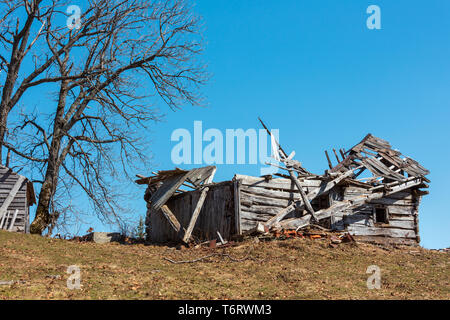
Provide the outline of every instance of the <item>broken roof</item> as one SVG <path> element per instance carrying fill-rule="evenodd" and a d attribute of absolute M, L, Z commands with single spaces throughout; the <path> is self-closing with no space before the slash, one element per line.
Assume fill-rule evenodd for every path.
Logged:
<path fill-rule="evenodd" d="M 376 177 L 381 177 L 397 181 L 403 181 L 411 177 L 424 177 L 431 172 L 422 166 L 416 161 L 408 157 L 403 156 L 398 150 L 394 150 L 388 142 L 369 133 L 363 140 L 345 153 L 345 158 L 329 171 L 332 172 L 342 172 L 357 167 L 362 166 L 370 171 Z M 402 172 L 405 172 L 409 175 L 406 177 Z"/>

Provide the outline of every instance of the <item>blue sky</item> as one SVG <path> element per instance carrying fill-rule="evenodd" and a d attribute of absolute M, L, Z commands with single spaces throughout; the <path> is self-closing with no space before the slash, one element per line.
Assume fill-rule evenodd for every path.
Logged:
<path fill-rule="evenodd" d="M 176 143 L 170 141 L 171 132 L 179 127 L 192 131 L 194 120 L 202 120 L 204 129 L 260 128 L 257 117 L 261 116 L 271 127 L 280 129 L 281 144 L 288 151 L 296 150 L 296 158 L 310 171 L 321 174 L 327 167 L 324 149 L 349 148 L 358 142 L 369 132 L 388 141 L 404 154 L 417 160 L 430 170 L 430 195 L 424 197 L 420 211 L 420 233 L 423 246 L 429 248 L 449 247 L 450 241 L 450 219 L 448 203 L 449 160 L 450 80 L 450 0 L 421 1 L 327 1 L 323 0 L 307 1 L 295 0 L 273 1 L 239 0 L 198 0 L 194 10 L 203 17 L 206 46 L 203 58 L 208 64 L 212 78 L 203 91 L 207 99 L 207 107 L 186 107 L 175 113 L 161 105 L 166 114 L 164 121 L 155 124 L 148 133 L 152 148 L 154 170 L 174 168 L 170 156 L 172 148 Z M 259 175 L 259 165 L 219 165 L 215 181 L 228 180 L 236 173 Z M 367 7 L 374 4 L 381 8 L 381 30 L 370 30 L 366 27 Z M 139 196 L 128 205 L 139 215 L 145 215 L 144 188 L 129 185 Z M 99 231 L 104 227 L 92 220 L 95 229 Z"/>

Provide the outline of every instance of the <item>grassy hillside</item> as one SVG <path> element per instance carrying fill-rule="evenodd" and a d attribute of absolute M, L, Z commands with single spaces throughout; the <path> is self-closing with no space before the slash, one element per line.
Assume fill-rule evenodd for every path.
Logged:
<path fill-rule="evenodd" d="M 214 249 L 204 248 L 177 250 L 161 246 L 78 243 L 0 231 L 0 282 L 15 280 L 15 284 L 0 284 L 0 299 L 450 299 L 450 262 L 448 253 L 434 252 L 418 248 L 396 249 L 384 249 L 366 244 L 342 244 L 335 248 L 329 248 L 326 240 L 312 240 L 298 239 L 255 243 L 250 241 L 241 243 L 235 247 L 224 249 L 227 255 L 217 255 L 194 263 L 174 264 L 163 258 L 168 258 L 174 261 L 191 260 L 215 253 L 221 253 L 223 249 Z M 366 284 L 367 277 L 366 270 L 369 265 L 378 265 L 381 269 L 382 289 L 368 290 Z M 69 290 L 66 286 L 68 275 L 66 271 L 69 265 L 78 265 L 81 269 L 81 290 Z M 247 257 L 243 262 L 238 260 Z"/>

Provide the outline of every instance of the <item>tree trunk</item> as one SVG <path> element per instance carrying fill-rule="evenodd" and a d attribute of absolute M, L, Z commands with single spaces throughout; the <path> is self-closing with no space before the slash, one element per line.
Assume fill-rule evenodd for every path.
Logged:
<path fill-rule="evenodd" d="M 60 155 L 61 143 L 64 136 L 63 128 L 64 126 L 64 113 L 68 91 L 67 89 L 68 81 L 64 79 L 61 84 L 58 100 L 58 104 L 56 113 L 53 131 L 53 138 L 50 146 L 46 171 L 45 178 L 40 191 L 38 204 L 35 218 L 30 227 L 30 232 L 33 234 L 41 234 L 48 227 L 51 222 L 56 223 L 56 221 L 51 221 L 50 210 L 51 201 L 56 190 L 60 167 L 62 162 L 64 161 L 63 155 Z M 65 62 L 67 62 L 67 58 L 66 56 Z"/>
<path fill-rule="evenodd" d="M 50 222 L 50 212 L 49 214 L 50 207 L 50 203 L 52 195 L 52 186 L 50 181 L 46 180 L 42 186 L 39 196 L 39 200 L 36 212 L 36 215 L 34 220 L 30 226 L 30 233 L 37 234 L 41 235 L 45 229 L 46 229 Z"/>
<path fill-rule="evenodd" d="M 52 147 L 50 155 L 51 158 L 48 164 L 45 176 L 45 179 L 42 185 L 41 190 L 39 194 L 39 198 L 35 218 L 30 227 L 30 233 L 42 235 L 43 231 L 48 227 L 51 222 L 50 207 L 53 196 L 56 190 L 58 175 L 59 177 L 59 171 L 60 165 L 58 161 L 58 156 L 60 147 L 61 137 L 58 136 L 53 139 L 52 143 Z"/>

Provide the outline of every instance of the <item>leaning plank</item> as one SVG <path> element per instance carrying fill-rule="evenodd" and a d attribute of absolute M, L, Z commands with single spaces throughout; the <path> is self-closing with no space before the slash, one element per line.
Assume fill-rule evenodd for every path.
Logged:
<path fill-rule="evenodd" d="M 2 218 L 0 220 L 0 229 L 3 229 L 3 225 L 5 220 L 7 220 L 8 216 L 8 214 L 4 214 Z"/>
<path fill-rule="evenodd" d="M 202 191 L 193 213 L 187 229 L 183 237 L 183 242 L 187 243 L 188 242 L 190 238 L 199 214 L 206 198 L 207 192 L 209 191 L 209 187 L 205 187 Z M 216 171 L 216 170 L 215 166 L 209 177 L 205 180 L 204 184 L 210 184 L 212 181 Z"/>
<path fill-rule="evenodd" d="M 319 221 L 320 220 L 330 217 L 332 213 L 341 211 L 349 208 L 353 206 L 350 201 L 341 201 L 337 202 L 329 208 L 320 210 L 315 213 Z M 312 218 L 311 214 L 308 214 L 300 218 L 288 219 L 280 222 L 281 227 L 285 229 L 299 229 L 310 225 Z"/>
<path fill-rule="evenodd" d="M 274 217 L 270 218 L 265 224 L 265 226 L 269 228 L 275 224 L 279 223 L 284 217 L 290 213 L 296 209 L 294 208 L 296 208 L 294 204 L 291 204 L 277 213 Z"/>
<path fill-rule="evenodd" d="M 310 201 L 299 182 L 293 171 L 288 168 L 290 177 L 293 182 L 294 182 L 296 186 L 299 191 L 302 198 L 302 201 L 306 208 L 313 218 L 314 219 L 317 221 L 317 216 L 316 218 L 315 212 L 311 205 Z"/>
<path fill-rule="evenodd" d="M 11 191 L 7 197 L 4 201 L 0 208 L 0 219 L 6 213 L 9 206 L 13 200 L 17 193 L 20 189 L 22 186 L 23 181 L 24 183 L 25 177 L 19 175 L 19 176 Z"/>
<path fill-rule="evenodd" d="M 181 225 L 176 217 L 173 213 L 168 207 L 167 205 L 163 205 L 160 209 L 163 214 L 167 219 L 169 223 L 176 232 L 179 233 L 183 230 L 182 229 Z"/>
<path fill-rule="evenodd" d="M 186 173 L 184 172 L 180 174 L 172 176 L 164 180 L 161 185 L 158 189 L 152 196 L 150 200 L 153 210 L 158 211 L 168 200 L 189 176 L 191 172 L 190 171 Z"/>
<path fill-rule="evenodd" d="M 17 215 L 19 210 L 17 209 L 16 209 L 13 216 L 9 226 L 8 231 L 12 231 L 15 223 L 16 221 Z"/>

